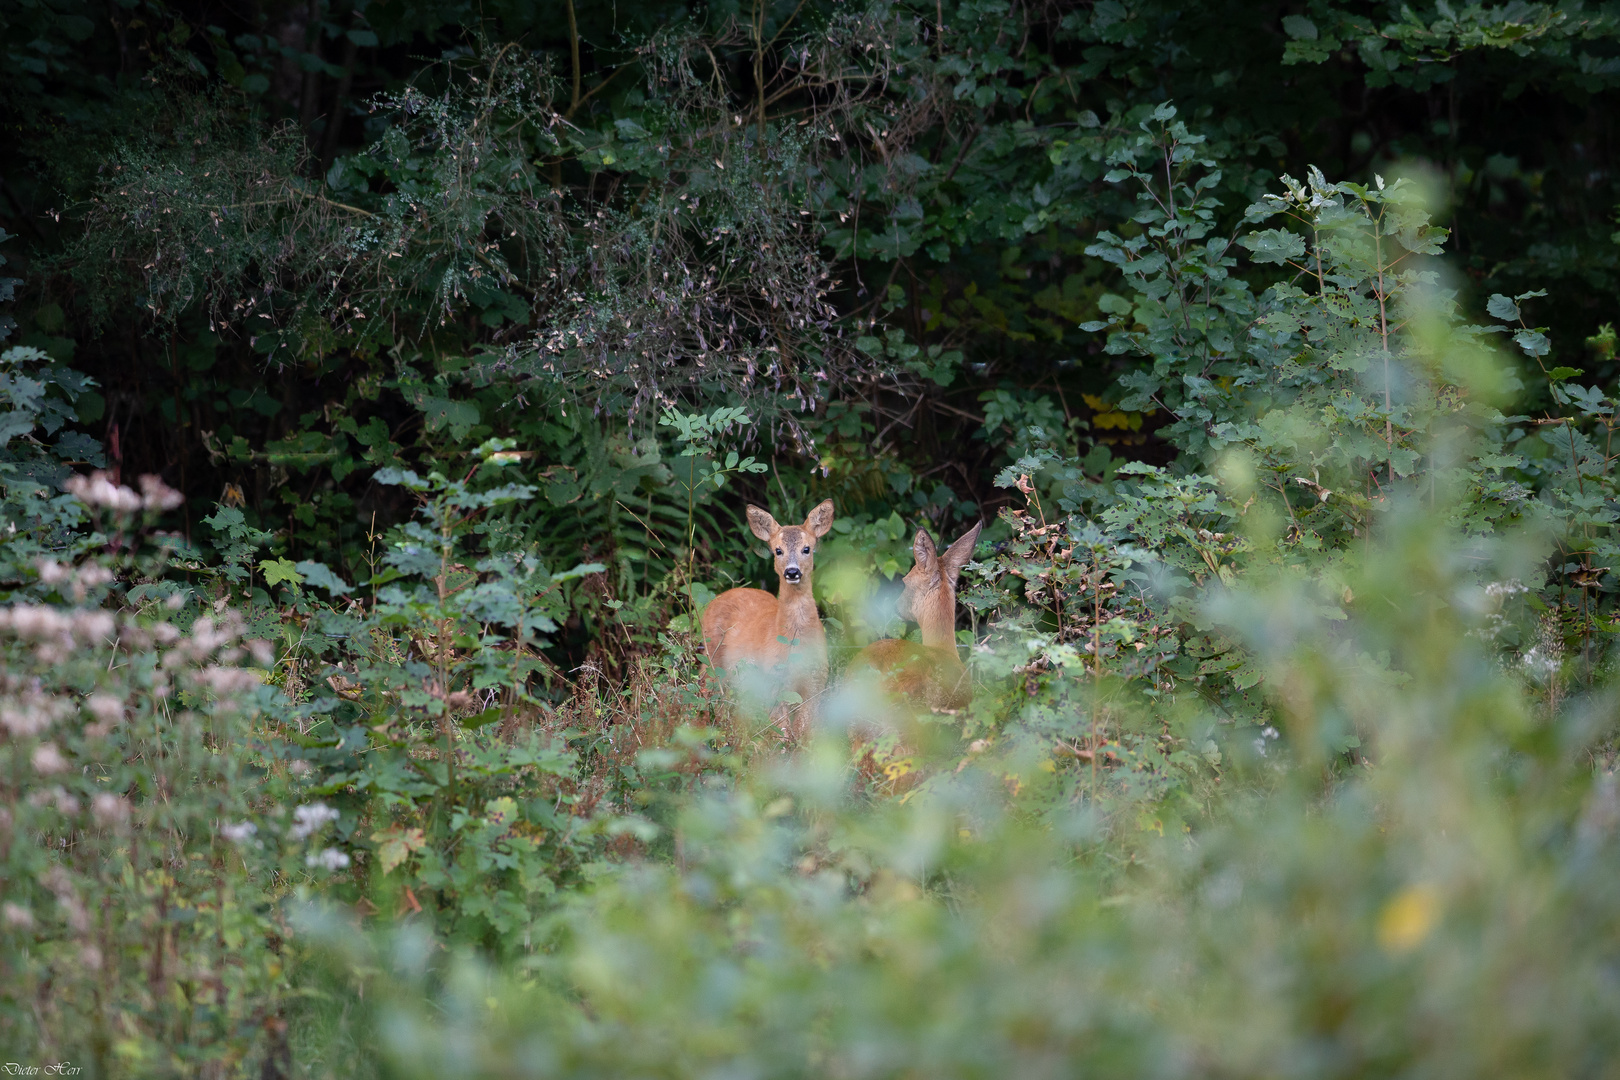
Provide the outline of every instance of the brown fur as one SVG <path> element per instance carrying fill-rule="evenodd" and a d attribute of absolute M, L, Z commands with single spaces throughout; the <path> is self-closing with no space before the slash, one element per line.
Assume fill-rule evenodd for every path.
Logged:
<path fill-rule="evenodd" d="M 899 615 L 919 622 L 923 644 L 897 639 L 882 639 L 863 648 L 851 662 L 851 670 L 868 667 L 882 674 L 890 695 L 922 708 L 962 708 L 971 701 L 972 687 L 957 651 L 955 639 L 955 589 L 962 568 L 969 560 L 983 524 L 977 524 L 939 556 L 927 531 L 919 530 L 914 540 L 914 568 L 904 577 L 904 590 L 899 605 Z"/>
<path fill-rule="evenodd" d="M 904 577 L 904 590 L 899 605 L 900 616 L 918 621 L 923 643 L 887 638 L 869 644 L 853 657 L 847 673 L 858 677 L 862 671 L 875 672 L 890 703 L 904 712 L 962 709 L 971 702 L 973 693 L 970 675 L 958 654 L 955 639 L 955 596 L 960 570 L 969 561 L 983 524 L 976 524 L 940 556 L 927 532 L 919 529 L 914 540 L 915 567 Z M 907 754 L 904 744 L 914 741 L 916 730 L 901 730 L 902 745 L 892 756 L 902 759 Z M 906 785 L 903 773 L 886 769 L 896 790 Z M 859 756 L 866 736 L 856 732 L 856 751 Z"/>
<path fill-rule="evenodd" d="M 816 702 L 825 686 L 827 674 L 827 651 L 825 634 L 812 593 L 813 558 L 819 540 L 830 528 L 835 514 L 831 499 L 813 508 L 802 526 L 780 526 L 765 510 L 749 505 L 747 512 L 751 532 L 771 546 L 780 589 L 776 597 L 761 589 L 741 588 L 728 590 L 713 599 L 700 619 L 710 662 L 728 673 L 745 662 L 766 673 L 775 691 L 792 690 L 803 700 L 798 704 L 773 707 L 772 720 L 782 725 L 790 742 L 802 740 L 813 722 Z"/>

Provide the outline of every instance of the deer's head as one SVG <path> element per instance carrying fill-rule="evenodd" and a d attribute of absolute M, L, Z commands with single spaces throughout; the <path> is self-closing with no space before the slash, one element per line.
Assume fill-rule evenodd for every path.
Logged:
<path fill-rule="evenodd" d="M 942 554 L 937 553 L 934 543 L 926 530 L 918 530 L 914 540 L 914 567 L 903 577 L 904 590 L 898 604 L 898 615 L 922 624 L 927 620 L 947 620 L 954 626 L 955 614 L 955 590 L 962 567 L 971 559 L 974 546 L 982 528 L 982 523 L 977 523 Z"/>
<path fill-rule="evenodd" d="M 830 530 L 834 517 L 834 505 L 830 499 L 813 508 L 802 525 L 780 526 L 767 511 L 752 505 L 747 506 L 747 519 L 751 532 L 770 546 L 778 575 L 785 583 L 798 584 L 809 579 L 812 571 L 814 555 L 820 538 Z"/>

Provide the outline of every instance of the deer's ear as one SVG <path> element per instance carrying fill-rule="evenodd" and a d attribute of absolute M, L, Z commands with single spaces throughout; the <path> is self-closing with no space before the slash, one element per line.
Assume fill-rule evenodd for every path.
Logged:
<path fill-rule="evenodd" d="M 813 533 L 817 538 L 824 536 L 832 526 L 835 514 L 833 501 L 829 499 L 824 501 L 813 509 L 805 519 L 804 528 Z"/>
<path fill-rule="evenodd" d="M 779 528 L 774 518 L 766 511 L 756 506 L 749 504 L 746 509 L 747 520 L 751 531 L 757 538 L 768 543 Z"/>
<path fill-rule="evenodd" d="M 941 559 L 942 569 L 953 588 L 962 568 L 972 557 L 974 547 L 982 529 L 982 522 L 979 522 L 949 547 Z"/>
<path fill-rule="evenodd" d="M 917 566 L 929 572 L 933 569 L 937 556 L 935 545 L 927 531 L 919 529 L 915 536 L 913 546 L 914 559 Z"/>

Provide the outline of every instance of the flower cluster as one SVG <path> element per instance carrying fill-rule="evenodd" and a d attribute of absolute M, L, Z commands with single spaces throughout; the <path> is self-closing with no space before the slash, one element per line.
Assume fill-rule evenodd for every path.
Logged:
<path fill-rule="evenodd" d="M 345 853 L 335 848 L 327 848 L 306 857 L 306 865 L 331 871 L 349 867 L 351 858 Z"/>
<path fill-rule="evenodd" d="M 153 512 L 177 509 L 185 501 L 182 494 L 166 485 L 159 476 L 149 474 L 139 477 L 140 495 L 130 488 L 115 483 L 104 471 L 97 470 L 88 476 L 77 475 L 67 480 L 63 486 L 70 493 L 89 506 L 110 510 L 116 515 L 127 516 L 143 511 Z"/>
<path fill-rule="evenodd" d="M 70 701 L 62 697 L 44 692 L 38 678 L 22 679 L 0 673 L 0 726 L 10 737 L 23 738 L 38 735 L 68 714 L 72 707 Z"/>
<path fill-rule="evenodd" d="M 294 811 L 294 824 L 288 834 L 292 839 L 300 841 L 306 839 L 322 828 L 328 823 L 336 820 L 339 816 L 338 812 L 322 803 L 314 803 L 297 807 Z"/>
<path fill-rule="evenodd" d="M 51 558 L 43 558 L 37 564 L 41 583 L 50 586 L 67 586 L 66 592 L 72 595 L 76 603 L 83 603 L 90 590 L 112 583 L 115 575 L 111 569 L 98 563 L 89 563 L 77 566 L 61 563 Z"/>
<path fill-rule="evenodd" d="M 78 646 L 95 647 L 107 643 L 113 636 L 117 627 L 113 614 L 97 609 L 64 610 L 50 605 L 20 604 L 0 611 L 0 631 L 8 629 L 19 639 L 36 643 L 35 653 L 40 662 L 48 665 L 58 663 L 70 656 Z"/>

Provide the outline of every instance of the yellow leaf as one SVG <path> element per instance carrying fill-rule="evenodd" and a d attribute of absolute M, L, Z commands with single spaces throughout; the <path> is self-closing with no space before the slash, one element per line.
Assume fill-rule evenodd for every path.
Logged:
<path fill-rule="evenodd" d="M 490 801 L 486 805 L 486 819 L 489 824 L 499 827 L 507 827 L 518 818 L 518 806 L 514 799 L 503 796 Z"/>
<path fill-rule="evenodd" d="M 1388 902 L 1380 915 L 1377 930 L 1378 943 L 1389 953 L 1398 954 L 1410 951 L 1425 940 L 1438 921 L 1440 905 L 1438 892 L 1431 885 L 1414 885 L 1405 889 Z"/>

